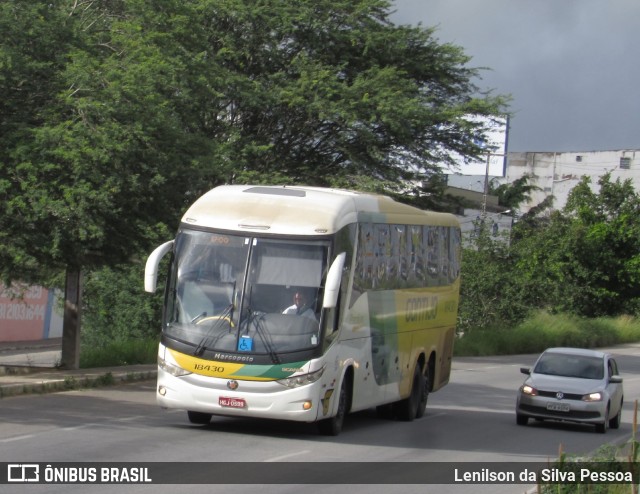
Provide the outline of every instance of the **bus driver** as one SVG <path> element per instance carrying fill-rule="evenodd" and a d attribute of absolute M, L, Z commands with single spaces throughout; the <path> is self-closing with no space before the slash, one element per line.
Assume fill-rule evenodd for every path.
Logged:
<path fill-rule="evenodd" d="M 306 305 L 307 302 L 304 293 L 297 291 L 293 297 L 294 304 L 286 308 L 283 312 L 283 314 L 295 314 L 300 315 L 316 320 L 315 314 L 311 307 Z"/>

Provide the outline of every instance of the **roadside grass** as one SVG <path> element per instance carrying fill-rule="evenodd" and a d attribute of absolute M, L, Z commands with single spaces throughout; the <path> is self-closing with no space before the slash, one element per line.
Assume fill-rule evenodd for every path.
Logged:
<path fill-rule="evenodd" d="M 100 387 L 104 387 L 114 385 L 116 382 L 112 373 L 110 372 L 95 378 L 87 378 L 77 379 L 71 376 L 66 377 L 64 381 L 64 390 L 82 389 Z"/>
<path fill-rule="evenodd" d="M 508 328 L 496 327 L 471 330 L 455 341 L 454 348 L 454 356 L 482 356 L 539 353 L 547 348 L 561 346 L 591 348 L 597 348 L 640 341 L 640 319 L 628 316 L 612 318 L 607 317 L 588 319 L 564 314 L 552 315 L 545 312 L 538 312 L 518 326 Z"/>
<path fill-rule="evenodd" d="M 622 445 L 606 444 L 602 446 L 592 454 L 587 456 L 573 456 L 565 454 L 562 444 L 559 445 L 558 459 L 550 464 L 549 467 L 560 472 L 573 472 L 576 480 L 566 482 L 538 483 L 535 493 L 540 494 L 637 494 L 639 490 L 638 479 L 638 463 L 640 451 L 640 444 L 637 439 L 638 421 L 638 401 L 635 400 L 631 439 Z M 583 468 L 592 473 L 601 474 L 615 479 L 617 474 L 622 480 L 624 475 L 631 475 L 633 480 L 617 484 L 615 480 L 607 482 L 594 482 L 591 476 L 582 477 Z M 566 474 L 564 478 L 570 479 Z"/>
<path fill-rule="evenodd" d="M 564 346 L 596 348 L 640 341 L 640 319 L 628 316 L 609 318 L 586 319 L 562 314 L 553 315 L 540 311 L 519 325 L 511 328 L 499 327 L 476 329 L 469 331 L 455 341 L 454 348 L 454 356 L 483 356 L 539 353 L 549 347 Z M 156 362 L 158 342 L 157 338 L 113 340 L 106 341 L 99 345 L 83 345 L 80 354 L 80 368 L 107 367 L 140 364 L 152 364 Z"/>
<path fill-rule="evenodd" d="M 80 356 L 80 368 L 86 368 L 107 367 L 142 364 L 152 364 L 157 361 L 158 341 L 155 337 L 147 339 L 135 339 L 108 341 L 99 346 L 85 346 L 81 347 Z"/>

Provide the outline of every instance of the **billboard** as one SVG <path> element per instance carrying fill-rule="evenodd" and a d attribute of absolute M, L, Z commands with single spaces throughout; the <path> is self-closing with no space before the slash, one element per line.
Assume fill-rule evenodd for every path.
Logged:
<path fill-rule="evenodd" d="M 56 302 L 57 298 L 54 290 L 50 290 L 40 286 L 24 286 L 14 285 L 10 289 L 0 284 L 0 342 L 21 341 L 30 341 L 58 337 L 62 336 L 62 315 L 56 310 Z"/>

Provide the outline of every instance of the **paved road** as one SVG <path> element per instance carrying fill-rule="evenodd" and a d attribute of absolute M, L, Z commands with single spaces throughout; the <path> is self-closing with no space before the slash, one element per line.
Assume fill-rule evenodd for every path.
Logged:
<path fill-rule="evenodd" d="M 349 462 L 457 462 L 544 461 L 555 458 L 560 448 L 568 453 L 582 455 L 594 451 L 605 442 L 623 444 L 630 436 L 634 400 L 640 395 L 640 344 L 612 349 L 617 356 L 625 382 L 626 402 L 621 429 L 598 435 L 589 427 L 548 423 L 534 423 L 526 427 L 516 426 L 514 413 L 515 391 L 524 378 L 518 367 L 530 365 L 536 356 L 521 356 L 455 359 L 451 384 L 430 396 L 426 417 L 410 423 L 382 420 L 371 411 L 348 416 L 343 434 L 334 438 L 318 436 L 312 425 L 215 417 L 209 426 L 190 426 L 184 412 L 160 410 L 155 404 L 153 380 L 108 388 L 7 398 L 0 401 L 0 462 L 71 462 L 84 461 L 105 462 L 122 461 L 137 464 L 144 462 L 193 463 L 244 462 L 247 475 L 273 463 L 293 465 L 291 482 L 305 483 L 304 477 L 296 478 L 295 462 L 328 462 L 336 468 Z M 437 493 L 523 493 L 529 485 L 460 485 L 452 482 L 441 485 L 350 485 L 347 490 L 352 494 Z M 223 494 L 248 493 L 260 488 L 261 494 L 299 492 L 300 485 L 210 485 L 205 491 Z M 122 486 L 51 486 L 33 486 L 18 492 L 87 493 L 123 492 Z M 128 486 L 125 491 L 158 494 L 201 493 L 203 486 L 190 484 L 187 476 L 181 485 Z M 315 493 L 345 492 L 346 486 L 328 484 L 305 487 Z"/>

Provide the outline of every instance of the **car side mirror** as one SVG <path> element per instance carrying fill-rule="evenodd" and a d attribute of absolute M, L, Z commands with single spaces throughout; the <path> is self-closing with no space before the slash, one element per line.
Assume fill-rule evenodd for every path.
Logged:
<path fill-rule="evenodd" d="M 612 375 L 611 377 L 610 375 L 609 381 L 610 383 L 619 384 L 623 382 L 623 378 L 619 375 Z"/>
<path fill-rule="evenodd" d="M 521 373 L 526 375 L 530 375 L 531 373 L 531 369 L 527 367 L 521 367 L 520 370 Z"/>

